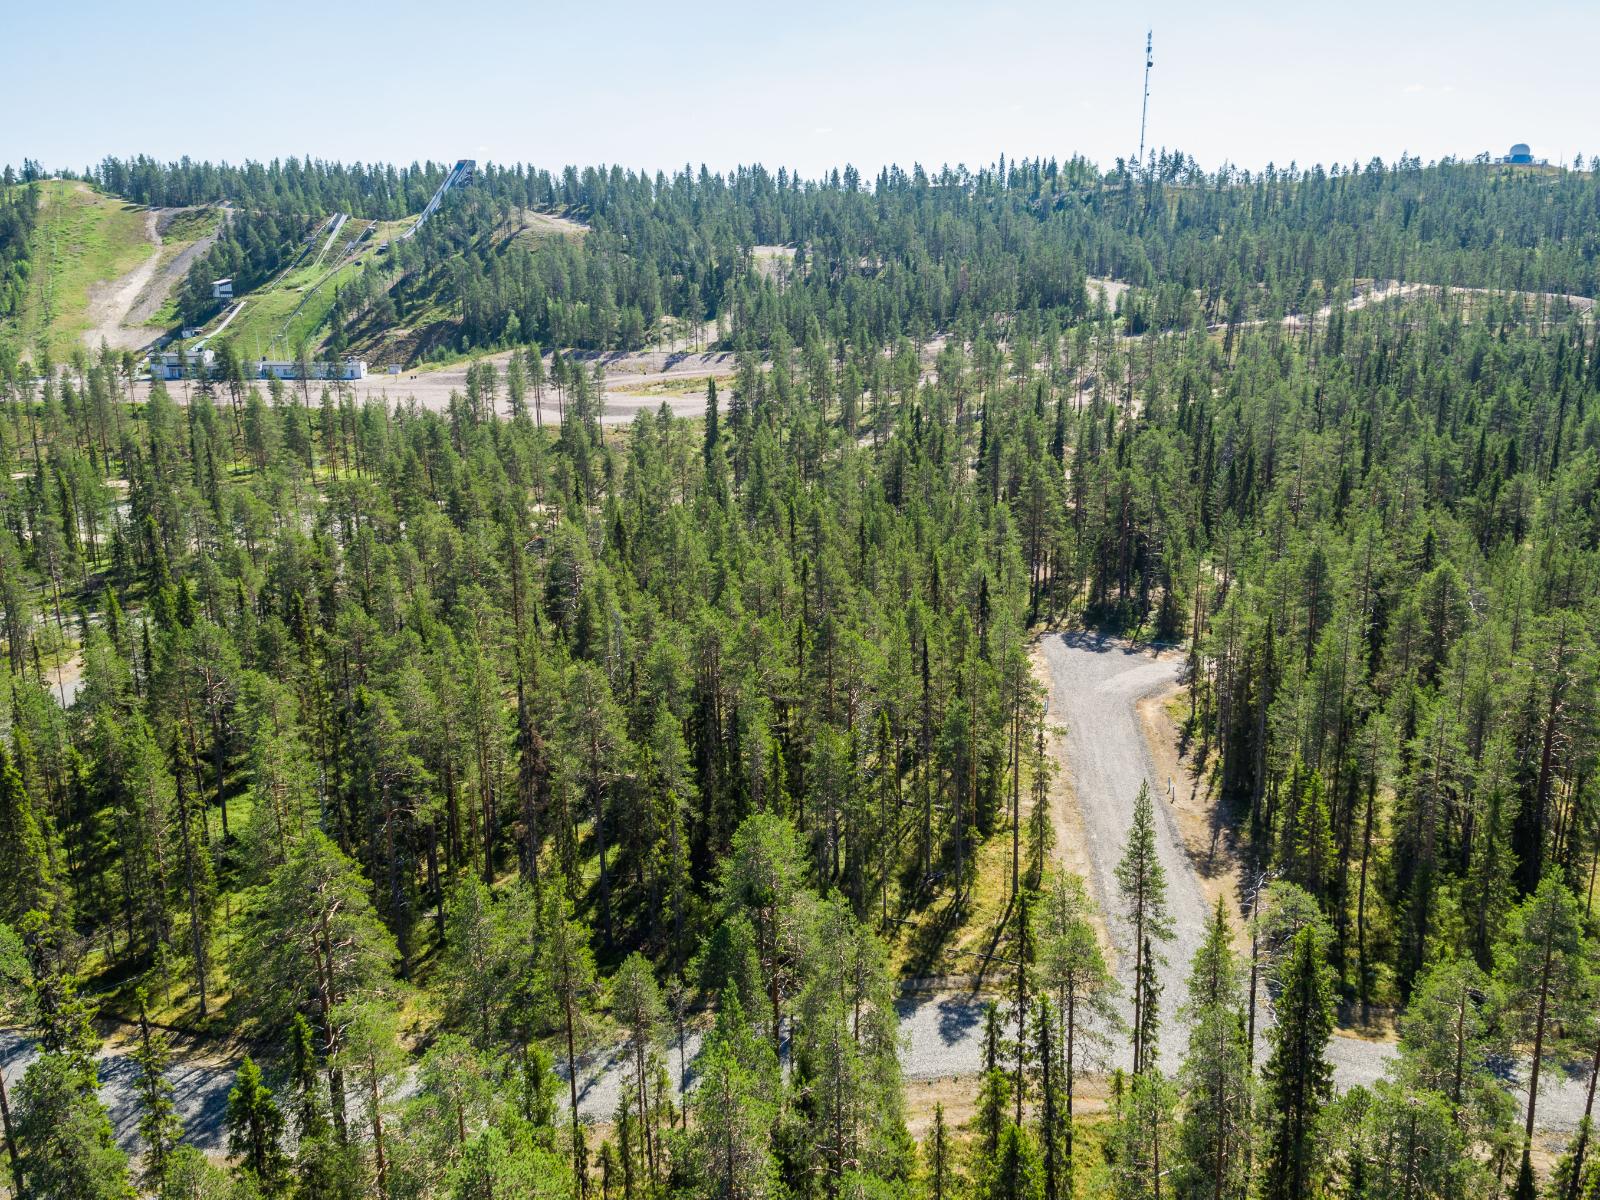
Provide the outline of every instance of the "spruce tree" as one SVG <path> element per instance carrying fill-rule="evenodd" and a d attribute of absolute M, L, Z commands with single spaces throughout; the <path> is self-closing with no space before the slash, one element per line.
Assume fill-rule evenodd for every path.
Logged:
<path fill-rule="evenodd" d="M 1191 969 L 1184 1015 L 1189 1030 L 1188 1049 L 1177 1080 L 1184 1099 L 1174 1169 L 1174 1194 L 1181 1197 L 1239 1198 L 1247 1195 L 1249 1185 L 1246 1152 L 1251 1134 L 1251 1078 L 1241 991 L 1241 968 L 1232 946 L 1232 936 L 1220 899 L 1201 947 L 1197 950 Z"/>
<path fill-rule="evenodd" d="M 1006 1128 L 986 1181 L 985 1194 L 990 1200 L 1044 1200 L 1044 1174 L 1037 1150 L 1024 1129 L 1015 1124 L 1010 1124 Z"/>
<path fill-rule="evenodd" d="M 1307 927 L 1297 934 L 1282 968 L 1276 1023 L 1270 1034 L 1271 1052 L 1264 1070 L 1263 1123 L 1265 1134 L 1260 1190 L 1263 1200 L 1295 1200 L 1312 1194 L 1320 1181 L 1321 1167 L 1315 1156 L 1315 1140 L 1320 1116 L 1332 1093 L 1332 1069 L 1323 1055 L 1333 1027 L 1331 980 L 1316 930 Z"/>
<path fill-rule="evenodd" d="M 999 1149 L 1001 1138 L 1010 1118 L 1010 1080 L 1002 1064 L 1005 1050 L 998 1007 L 991 1001 L 985 1008 L 984 1018 L 983 1065 L 974 1120 L 979 1139 L 979 1151 L 984 1162 L 992 1163 Z"/>
<path fill-rule="evenodd" d="M 27 912 L 38 909 L 47 910 L 54 907 L 53 873 L 46 839 L 31 798 L 11 755 L 0 744 L 0 922 L 16 927 Z"/>
<path fill-rule="evenodd" d="M 250 1056 L 246 1054 L 240 1065 L 234 1086 L 229 1094 L 226 1121 L 230 1154 L 238 1158 L 237 1170 L 265 1192 L 271 1195 L 282 1181 L 286 1165 L 281 1143 L 283 1119 L 272 1092 L 265 1084 L 260 1069 Z"/>
<path fill-rule="evenodd" d="M 1131 930 L 1135 955 L 1133 981 L 1134 1010 L 1133 1035 L 1133 1074 L 1139 1074 L 1150 1063 L 1154 1049 L 1153 1035 L 1159 1021 L 1154 1001 L 1157 989 L 1156 973 L 1163 960 L 1154 949 L 1154 944 L 1171 940 L 1174 934 L 1166 906 L 1166 875 L 1158 857 L 1152 800 L 1146 781 L 1135 799 L 1131 826 L 1125 851 L 1115 870 L 1124 918 Z"/>
<path fill-rule="evenodd" d="M 945 1200 L 953 1194 L 951 1147 L 945 1120 L 943 1103 L 935 1104 L 933 1124 L 925 1146 L 926 1169 L 926 1190 L 930 1200 Z"/>
<path fill-rule="evenodd" d="M 140 1043 L 130 1056 L 138 1069 L 136 1088 L 139 1111 L 139 1131 L 144 1153 L 141 1173 L 144 1186 L 158 1193 L 165 1185 L 172 1156 L 180 1141 L 183 1129 L 174 1101 L 174 1087 L 165 1074 L 174 1060 L 170 1040 L 163 1031 L 153 1029 L 147 1015 L 145 991 L 141 988 L 137 995 Z"/>

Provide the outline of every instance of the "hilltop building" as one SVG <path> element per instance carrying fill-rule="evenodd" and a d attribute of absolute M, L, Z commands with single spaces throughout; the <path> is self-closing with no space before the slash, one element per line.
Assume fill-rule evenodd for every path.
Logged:
<path fill-rule="evenodd" d="M 1515 165 L 1543 165 L 1545 160 L 1534 158 L 1529 145 L 1525 143 L 1517 143 L 1512 145 L 1506 155 L 1497 160 L 1500 164 Z"/>

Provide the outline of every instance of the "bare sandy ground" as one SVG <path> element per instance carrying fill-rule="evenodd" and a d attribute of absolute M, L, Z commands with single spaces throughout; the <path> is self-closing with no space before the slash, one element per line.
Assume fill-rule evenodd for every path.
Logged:
<path fill-rule="evenodd" d="M 678 416 L 704 415 L 706 400 L 703 387 L 685 387 L 713 377 L 721 379 L 731 376 L 737 367 L 733 353 L 671 354 L 660 351 L 642 351 L 587 360 L 582 364 L 591 371 L 598 360 L 605 371 L 603 424 L 629 424 L 641 410 L 655 411 L 664 403 Z M 357 398 L 401 403 L 414 398 L 421 406 L 441 412 L 447 409 L 451 392 L 465 394 L 467 364 L 448 368 L 395 375 L 377 374 L 352 384 Z M 546 385 L 539 419 L 558 421 L 559 408 L 555 388 Z M 507 411 L 508 401 L 502 384 L 496 406 L 503 415 Z M 503 372 L 510 355 L 500 354 L 489 358 Z"/>
<path fill-rule="evenodd" d="M 1109 278 L 1088 277 L 1085 282 L 1091 305 L 1096 295 L 1103 299 L 1107 311 L 1114 311 L 1119 299 L 1131 286 L 1126 282 Z"/>
<path fill-rule="evenodd" d="M 581 238 L 589 232 L 589 226 L 581 221 L 563 215 L 524 208 L 517 210 L 517 218 L 522 226 L 517 236 L 538 240 L 551 236 Z"/>
<path fill-rule="evenodd" d="M 678 416 L 703 416 L 705 411 L 704 380 L 729 378 L 736 370 L 735 355 L 724 352 L 685 354 L 651 350 L 580 360 L 590 372 L 597 360 L 605 369 L 603 424 L 622 425 L 630 423 L 640 411 L 655 411 L 664 403 Z M 465 395 L 468 364 L 389 375 L 380 364 L 368 364 L 373 373 L 365 379 L 345 384 L 361 402 L 385 402 L 394 407 L 412 401 L 432 411 L 447 411 L 452 393 Z M 539 419 L 552 423 L 559 419 L 558 398 L 554 386 L 546 385 Z M 503 373 L 511 354 L 507 352 L 485 357 Z M 141 381 L 134 386 L 135 400 L 148 399 L 150 383 Z M 504 416 L 509 405 L 502 383 L 496 409 Z M 168 392 L 181 399 L 184 394 L 184 383 L 167 383 Z M 314 397 L 320 394 L 320 383 L 313 386 Z"/>
<path fill-rule="evenodd" d="M 102 342 L 117 350 L 137 350 L 149 344 L 157 332 L 148 325 L 186 275 L 193 263 L 213 245 L 221 226 L 170 256 L 164 254 L 162 231 L 182 209 L 149 209 L 145 214 L 145 233 L 152 246 L 151 255 L 119 279 L 92 287 L 89 308 L 90 327 L 83 334 L 84 345 L 97 349 Z"/>
<path fill-rule="evenodd" d="M 135 349 L 145 344 L 143 335 L 127 329 L 127 322 L 139 299 L 154 278 L 159 259 L 162 242 L 158 227 L 159 216 L 155 209 L 145 212 L 145 234 L 153 248 L 146 259 L 118 280 L 92 286 L 89 301 L 89 328 L 83 332 L 84 345 L 94 348 L 104 342 L 114 349 Z"/>

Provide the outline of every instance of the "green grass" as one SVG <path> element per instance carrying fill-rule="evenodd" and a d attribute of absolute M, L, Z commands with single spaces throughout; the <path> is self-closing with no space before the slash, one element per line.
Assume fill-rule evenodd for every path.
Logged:
<path fill-rule="evenodd" d="M 216 230 L 220 219 L 220 210 L 210 207 L 198 207 L 178 211 L 161 231 L 165 245 L 178 250 Z"/>
<path fill-rule="evenodd" d="M 45 181 L 41 186 L 41 209 L 32 252 L 34 268 L 32 283 L 19 320 L 11 330 L 0 330 L 0 336 L 11 335 L 24 351 L 33 351 L 42 338 L 54 358 L 64 358 L 80 345 L 83 332 L 89 328 L 90 291 L 95 284 L 118 279 L 150 256 L 152 245 L 145 234 L 145 210 L 73 181 Z"/>
<path fill-rule="evenodd" d="M 380 223 L 373 235 L 362 242 L 350 260 L 336 267 L 334 257 L 365 222 L 347 224 L 336 245 L 316 267 L 309 266 L 326 239 L 326 231 L 318 231 L 303 264 L 242 297 L 246 302 L 244 309 L 229 325 L 223 336 L 246 358 L 289 358 L 297 341 L 306 339 L 315 351 L 326 339 L 325 323 L 338 287 L 362 272 L 378 269 L 384 258 L 377 253 L 377 245 L 396 236 L 410 224 L 405 221 Z"/>

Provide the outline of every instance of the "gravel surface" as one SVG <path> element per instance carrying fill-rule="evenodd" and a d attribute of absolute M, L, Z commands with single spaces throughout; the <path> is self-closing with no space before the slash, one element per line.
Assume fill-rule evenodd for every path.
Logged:
<path fill-rule="evenodd" d="M 1149 781 L 1154 802 L 1159 859 L 1167 874 L 1169 910 L 1176 938 L 1164 947 L 1166 962 L 1159 974 L 1162 985 L 1160 1059 L 1164 1070 L 1176 1070 L 1185 1050 L 1186 1033 L 1178 1015 L 1190 962 L 1201 943 L 1210 911 L 1168 799 L 1169 780 L 1158 778 L 1137 712 L 1138 702 L 1181 677 L 1183 654 L 1172 650 L 1157 651 L 1098 634 L 1076 632 L 1045 636 L 1042 645 L 1050 672 L 1049 719 L 1066 727 L 1066 763 L 1088 840 L 1092 890 L 1106 914 L 1126 996 L 1132 977 L 1131 934 L 1119 911 L 1113 870 L 1124 849 L 1140 782 Z M 1326 1050 L 1339 1089 L 1378 1082 L 1397 1053 L 1395 1044 L 1336 1030 Z M 1587 1070 L 1576 1063 L 1568 1072 L 1551 1072 L 1549 1086 L 1541 1088 L 1536 1124 L 1546 1132 L 1561 1133 L 1575 1129 L 1586 1101 Z M 1261 1064 L 1269 1050 L 1265 1037 L 1273 1017 L 1264 998 L 1258 1005 L 1256 1061 Z M 1508 1087 L 1524 1087 L 1523 1062 L 1507 1071 Z"/>
<path fill-rule="evenodd" d="M 656 412 L 664 403 L 678 418 L 704 417 L 706 403 L 705 380 L 714 376 L 723 382 L 735 373 L 736 363 L 732 353 L 677 354 L 645 351 L 605 356 L 606 372 L 602 426 L 629 425 L 641 411 Z M 421 407 L 441 412 L 447 411 L 452 393 L 465 396 L 467 363 L 434 369 L 420 368 L 391 376 L 382 362 L 368 362 L 368 377 L 344 385 L 359 402 L 382 402 L 394 407 L 413 400 Z M 546 425 L 557 425 L 560 417 L 555 387 L 546 385 L 540 417 Z M 509 411 L 503 376 L 508 354 L 484 356 L 503 373 L 495 407 L 502 416 Z M 163 384 L 174 401 L 186 403 L 191 385 L 178 381 Z M 146 379 L 132 385 L 133 399 L 146 402 L 153 385 Z M 732 395 L 724 383 L 720 399 L 724 410 Z M 322 385 L 316 383 L 312 401 L 316 404 Z M 592 369 L 592 360 L 583 360 L 584 367 Z M 687 381 L 693 381 L 689 390 L 681 390 Z M 533 409 L 534 396 L 527 401 Z"/>
<path fill-rule="evenodd" d="M 228 1094 L 233 1085 L 237 1064 L 201 1054 L 177 1058 L 166 1073 L 175 1090 L 174 1100 L 185 1130 L 185 1140 L 205 1150 L 222 1153 L 226 1147 L 225 1119 Z M 109 1111 L 118 1142 L 131 1152 L 138 1149 L 137 1066 L 124 1047 L 102 1049 L 98 1063 L 100 1094 Z M 36 1054 L 32 1043 L 12 1031 L 0 1030 L 0 1066 L 4 1071 L 10 1101 L 15 1106 L 17 1085 Z"/>
<path fill-rule="evenodd" d="M 1131 1023 L 1133 953 L 1131 925 L 1123 918 L 1114 872 L 1127 842 L 1135 799 L 1142 783 L 1148 782 L 1154 806 L 1158 857 L 1166 875 L 1168 909 L 1175 938 L 1156 950 L 1165 960 L 1158 973 L 1161 984 L 1160 1060 L 1165 1070 L 1175 1070 L 1186 1051 L 1186 1031 L 1180 1016 L 1189 967 L 1202 942 L 1211 912 L 1169 801 L 1169 779 L 1159 778 L 1137 712 L 1138 701 L 1167 687 L 1182 675 L 1183 655 L 1176 650 L 1159 651 L 1092 633 L 1048 634 L 1042 645 L 1050 673 L 1049 720 L 1065 726 L 1066 764 L 1088 842 L 1092 892 L 1105 914 L 1116 954 L 1116 973 L 1123 984 L 1125 1016 Z M 1392 1044 L 1336 1034 L 1329 1052 L 1340 1085 L 1369 1084 L 1380 1078 L 1394 1051 Z M 1258 1034 L 1271 1020 L 1264 1003 L 1258 1013 Z M 1258 1062 L 1266 1050 L 1264 1041 L 1258 1045 Z"/>
<path fill-rule="evenodd" d="M 897 998 L 895 1005 L 900 1021 L 902 1069 L 907 1080 L 973 1076 L 980 1072 L 982 1060 L 982 1019 L 990 996 L 964 991 L 920 991 Z M 585 1120 L 610 1121 L 615 1115 L 623 1086 L 632 1079 L 632 1060 L 620 1048 L 594 1053 L 579 1061 L 579 1108 Z M 701 1046 L 701 1034 L 691 1029 L 685 1039 L 686 1070 L 683 1078 L 691 1091 L 696 1077 L 694 1063 Z M 680 1091 L 678 1046 L 674 1035 L 663 1048 L 667 1067 L 675 1088 Z"/>
<path fill-rule="evenodd" d="M 1161 654 L 1090 633 L 1047 635 L 1042 646 L 1051 675 L 1047 719 L 1066 728 L 1067 770 L 1083 822 L 1091 871 L 1090 886 L 1106 918 L 1116 953 L 1116 970 L 1126 997 L 1131 996 L 1134 954 L 1131 927 L 1123 918 L 1113 873 L 1127 842 L 1134 802 L 1141 785 L 1148 780 L 1155 805 L 1158 858 L 1167 878 L 1167 905 L 1176 938 L 1155 950 L 1167 960 L 1161 972 L 1161 1057 L 1170 1069 L 1182 1054 L 1183 1040 L 1178 1016 L 1184 976 L 1204 934 L 1209 909 L 1166 797 L 1166 780 L 1156 780 L 1153 761 L 1138 720 L 1137 701 L 1171 684 L 1182 672 L 1182 656 L 1171 652 Z"/>

